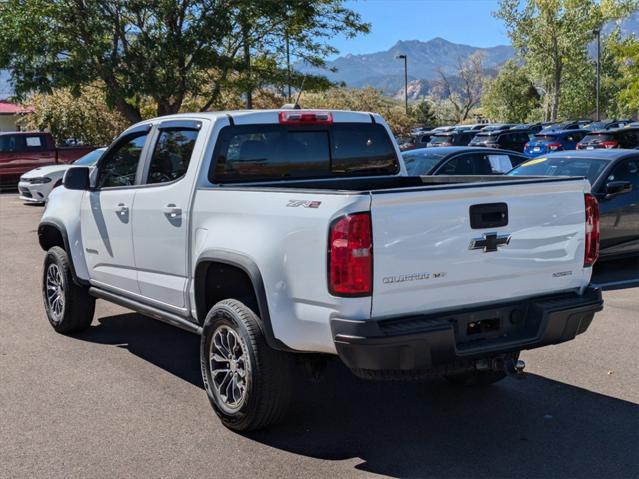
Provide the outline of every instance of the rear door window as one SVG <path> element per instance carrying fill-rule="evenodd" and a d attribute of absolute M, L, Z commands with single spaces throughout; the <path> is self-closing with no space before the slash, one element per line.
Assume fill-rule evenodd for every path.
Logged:
<path fill-rule="evenodd" d="M 148 184 L 153 184 L 169 182 L 179 179 L 186 173 L 198 133 L 195 129 L 170 128 L 161 130 L 151 158 L 147 181 Z"/>
<path fill-rule="evenodd" d="M 631 183 L 635 191 L 633 195 L 637 195 L 636 191 L 639 190 L 639 159 L 629 159 L 623 161 L 613 169 L 613 171 L 607 176 L 606 182 L 619 181 L 627 181 Z"/>
<path fill-rule="evenodd" d="M 492 167 L 487 155 L 479 153 L 469 153 L 460 155 L 453 158 L 443 165 L 436 173 L 440 175 L 489 175 L 493 173 Z"/>
<path fill-rule="evenodd" d="M 492 169 L 492 173 L 497 174 L 502 174 L 510 171 L 513 167 L 510 156 L 505 154 L 489 154 L 487 156 Z"/>
<path fill-rule="evenodd" d="M 395 174 L 399 172 L 399 164 L 394 147 L 385 128 L 377 124 L 343 124 L 298 126 L 265 124 L 228 126 L 222 129 L 215 148 L 214 158 L 208 178 L 212 183 L 250 181 L 264 181 L 288 178 L 305 179 L 345 176 L 380 175 Z"/>

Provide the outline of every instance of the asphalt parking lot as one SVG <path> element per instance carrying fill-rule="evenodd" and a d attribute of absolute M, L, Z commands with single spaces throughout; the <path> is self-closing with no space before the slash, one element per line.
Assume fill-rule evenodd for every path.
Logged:
<path fill-rule="evenodd" d="M 455 389 L 443 381 L 400 383 L 369 383 L 356 379 L 338 363 L 330 365 L 324 380 L 302 382 L 287 422 L 270 430 L 244 435 L 233 433 L 221 426 L 209 405 L 199 374 L 198 337 L 99 300 L 92 328 L 76 337 L 57 336 L 49 326 L 42 306 L 39 283 L 43 254 L 37 243 L 36 230 L 42 207 L 23 205 L 14 194 L 2 194 L 0 200 L 0 478 L 27 477 L 345 477 L 375 474 L 397 477 L 576 477 L 637 478 L 639 469 L 639 289 L 627 281 L 638 278 L 638 263 L 625 261 L 598 268 L 594 282 L 610 284 L 604 312 L 597 315 L 589 331 L 572 342 L 523 353 L 528 373 L 526 380 L 508 379 L 488 389 Z"/>

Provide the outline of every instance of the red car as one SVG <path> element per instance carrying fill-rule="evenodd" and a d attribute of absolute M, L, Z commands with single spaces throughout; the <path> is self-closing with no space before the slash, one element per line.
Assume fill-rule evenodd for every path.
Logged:
<path fill-rule="evenodd" d="M 21 175 L 37 167 L 58 164 L 67 164 L 94 150 L 94 146 L 56 147 L 51 133 L 33 132 L 2 132 L 0 136 L 0 185 L 15 185 Z"/>

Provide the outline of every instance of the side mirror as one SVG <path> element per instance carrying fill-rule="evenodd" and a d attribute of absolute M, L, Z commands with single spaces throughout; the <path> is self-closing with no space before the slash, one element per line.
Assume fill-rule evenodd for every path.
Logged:
<path fill-rule="evenodd" d="M 77 166 L 76 167 L 72 167 L 67 170 L 63 178 L 63 184 L 65 188 L 72 190 L 90 190 L 90 180 L 89 176 L 90 172 L 90 167 Z"/>
<path fill-rule="evenodd" d="M 613 181 L 605 184 L 605 198 L 608 199 L 621 194 L 627 193 L 632 191 L 632 186 L 631 182 L 627 181 Z"/>

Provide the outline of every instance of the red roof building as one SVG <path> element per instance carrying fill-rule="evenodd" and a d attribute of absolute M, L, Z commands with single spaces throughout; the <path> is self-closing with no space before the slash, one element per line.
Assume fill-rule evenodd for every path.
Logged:
<path fill-rule="evenodd" d="M 0 100 L 0 132 L 13 131 L 17 131 L 16 121 L 19 115 L 22 115 L 33 111 L 33 107 L 24 107 L 18 104 L 4 100 Z"/>

